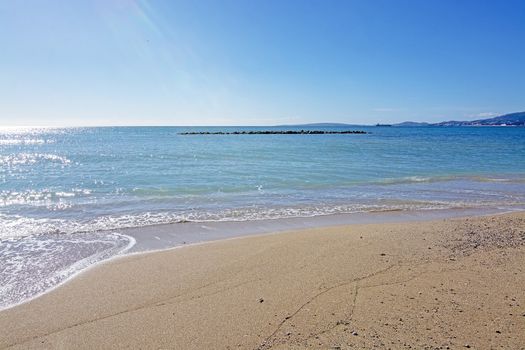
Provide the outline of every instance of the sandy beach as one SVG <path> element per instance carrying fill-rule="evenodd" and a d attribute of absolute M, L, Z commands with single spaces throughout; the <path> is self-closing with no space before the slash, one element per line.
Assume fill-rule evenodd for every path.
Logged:
<path fill-rule="evenodd" d="M 0 312 L 0 348 L 19 349 L 330 349 L 464 349 L 525 349 L 525 212 L 501 215 L 422 222 L 354 225 L 313 229 L 232 239 L 157 252 L 125 256 L 94 267 L 52 291 L 25 304 Z"/>
<path fill-rule="evenodd" d="M 525 40 L 525 1 L 169 1 L 139 0 L 99 1 L 0 1 L 0 271 L 0 350 L 87 350 L 140 349 L 147 350 L 424 349 L 525 349 Z"/>

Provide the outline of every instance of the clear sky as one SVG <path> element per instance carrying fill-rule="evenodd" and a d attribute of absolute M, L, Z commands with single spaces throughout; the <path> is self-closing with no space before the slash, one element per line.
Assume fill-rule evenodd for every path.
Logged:
<path fill-rule="evenodd" d="M 309 122 L 386 123 L 408 120 L 431 121 L 470 119 L 504 113 L 525 110 L 525 1 L 501 0 L 359 0 L 252 0 L 218 1 L 129 0 L 27 1 L 0 0 L 0 125 L 260 125 Z"/>

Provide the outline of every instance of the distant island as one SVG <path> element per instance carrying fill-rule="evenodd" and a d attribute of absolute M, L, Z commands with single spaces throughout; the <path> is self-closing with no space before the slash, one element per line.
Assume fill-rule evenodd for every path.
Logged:
<path fill-rule="evenodd" d="M 314 127 L 340 127 L 359 126 L 363 126 L 361 125 L 354 124 L 340 123 L 334 123 L 327 122 L 323 123 L 317 123 L 297 124 L 290 124 L 276 125 L 276 127 L 305 127 L 309 128 Z"/>
<path fill-rule="evenodd" d="M 428 126 L 432 125 L 432 124 L 425 122 L 417 122 L 407 121 L 405 122 L 394 124 L 394 126 L 409 127 L 421 127 Z"/>

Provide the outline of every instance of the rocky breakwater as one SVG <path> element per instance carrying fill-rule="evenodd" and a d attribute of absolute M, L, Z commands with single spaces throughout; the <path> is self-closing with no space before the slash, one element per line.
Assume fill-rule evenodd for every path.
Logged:
<path fill-rule="evenodd" d="M 334 134 L 369 134 L 365 131 L 355 130 L 334 131 L 312 130 L 264 130 L 262 131 L 243 131 L 225 132 L 221 131 L 217 132 L 202 131 L 196 132 L 183 132 L 177 134 L 181 135 L 311 135 Z"/>

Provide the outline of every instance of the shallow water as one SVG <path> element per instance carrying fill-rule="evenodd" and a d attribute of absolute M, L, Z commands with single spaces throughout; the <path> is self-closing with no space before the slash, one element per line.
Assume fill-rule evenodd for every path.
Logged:
<path fill-rule="evenodd" d="M 110 228 L 132 227 L 189 220 L 245 220 L 378 210 L 520 205 L 525 202 L 525 128 L 423 128 L 353 127 L 372 132 L 366 135 L 209 135 L 181 136 L 178 132 L 194 130 L 255 130 L 263 128 L 212 128 L 139 127 L 131 128 L 7 129 L 0 133 L 0 238 L 51 232 L 69 233 Z M 325 128 L 339 131 L 343 128 Z"/>

